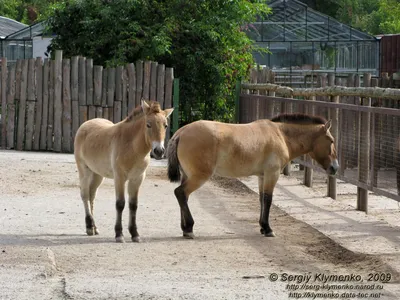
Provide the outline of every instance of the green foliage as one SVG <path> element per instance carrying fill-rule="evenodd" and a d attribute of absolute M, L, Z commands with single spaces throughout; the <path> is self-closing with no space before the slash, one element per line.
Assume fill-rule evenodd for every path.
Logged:
<path fill-rule="evenodd" d="M 197 119 L 216 119 L 224 121 L 232 120 L 234 115 L 234 100 L 232 91 L 238 79 L 246 76 L 253 63 L 252 51 L 255 49 L 253 43 L 241 29 L 250 22 L 255 20 L 256 15 L 267 13 L 268 9 L 263 0 L 205 0 L 201 1 L 181 0 L 116 0 L 112 1 L 100 0 L 71 1 L 53 6 L 49 14 L 48 27 L 57 35 L 52 44 L 53 48 L 63 49 L 65 56 L 82 55 L 93 58 L 95 63 L 107 66 L 114 66 L 142 59 L 158 61 L 174 68 L 175 76 L 181 78 L 181 110 L 183 110 L 183 122 L 190 122 Z"/>
<path fill-rule="evenodd" d="M 374 35 L 381 34 L 400 33 L 400 0 L 300 0 L 315 9 L 335 18 L 341 22 L 352 26 L 356 28 Z"/>
<path fill-rule="evenodd" d="M 26 24 L 31 24 L 41 19 L 43 14 L 51 4 L 53 4 L 58 1 L 63 1 L 61 0 L 0 0 L 0 16 L 4 16 Z"/>

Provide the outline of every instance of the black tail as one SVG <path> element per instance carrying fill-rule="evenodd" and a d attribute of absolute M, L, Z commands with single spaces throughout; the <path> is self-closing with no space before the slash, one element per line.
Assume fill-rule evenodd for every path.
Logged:
<path fill-rule="evenodd" d="M 180 165 L 177 152 L 177 149 L 179 141 L 179 137 L 172 137 L 168 144 L 167 152 L 168 164 L 168 177 L 171 182 L 179 182 L 181 178 Z"/>

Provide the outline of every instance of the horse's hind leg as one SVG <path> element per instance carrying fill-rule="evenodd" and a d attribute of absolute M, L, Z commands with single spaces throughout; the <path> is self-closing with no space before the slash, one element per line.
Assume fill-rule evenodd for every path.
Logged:
<path fill-rule="evenodd" d="M 95 224 L 93 216 L 90 207 L 89 209 L 89 204 L 91 197 L 90 188 L 92 180 L 94 174 L 87 166 L 82 163 L 78 163 L 78 169 L 79 173 L 80 185 L 81 198 L 83 202 L 85 211 L 85 215 L 86 231 L 88 235 L 94 235 L 95 231 Z"/>
<path fill-rule="evenodd" d="M 97 236 L 99 233 L 99 232 L 95 224 L 94 219 L 94 203 L 96 195 L 97 190 L 103 180 L 103 177 L 95 173 L 92 173 L 91 180 L 90 178 L 89 191 L 90 209 L 93 220 L 93 226 L 94 232 Z"/>
<path fill-rule="evenodd" d="M 181 185 L 175 189 L 174 193 L 177 199 L 180 206 L 181 214 L 181 228 L 183 232 L 183 236 L 189 239 L 193 239 L 194 237 L 193 231 L 194 221 L 189 208 L 188 203 L 189 195 L 193 192 L 199 188 L 209 179 L 211 175 L 193 176 L 189 178 L 183 175 Z"/>
<path fill-rule="evenodd" d="M 280 174 L 280 170 L 278 169 L 276 170 L 268 170 L 268 172 L 265 172 L 263 177 L 259 179 L 260 201 L 261 202 L 260 221 L 259 222 L 261 227 L 260 232 L 265 236 L 270 237 L 274 237 L 275 235 L 269 224 L 269 220 L 270 208 L 272 203 L 273 191 Z"/>
<path fill-rule="evenodd" d="M 129 220 L 129 224 L 128 228 L 133 242 L 139 242 L 140 240 L 139 234 L 138 234 L 137 230 L 136 219 L 136 215 L 138 203 L 138 192 L 141 185 L 145 177 L 145 173 L 144 173 L 138 177 L 134 179 L 130 179 L 128 182 L 129 206 L 130 217 Z"/>

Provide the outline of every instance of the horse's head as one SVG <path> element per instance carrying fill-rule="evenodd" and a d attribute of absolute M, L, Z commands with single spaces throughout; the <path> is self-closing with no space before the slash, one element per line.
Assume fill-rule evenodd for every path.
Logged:
<path fill-rule="evenodd" d="M 157 159 L 161 159 L 165 152 L 164 142 L 165 138 L 166 130 L 168 126 L 168 121 L 167 119 L 172 112 L 173 108 L 161 110 L 160 106 L 157 102 L 153 102 L 149 105 L 144 101 L 142 99 L 142 109 L 145 116 L 146 136 L 147 141 L 151 143 L 151 149 L 153 156 Z"/>
<path fill-rule="evenodd" d="M 319 136 L 314 140 L 312 151 L 308 154 L 315 160 L 325 169 L 328 175 L 334 175 L 337 173 L 339 166 L 335 147 L 334 143 L 334 139 L 329 130 L 331 127 L 331 119 L 321 127 Z"/>

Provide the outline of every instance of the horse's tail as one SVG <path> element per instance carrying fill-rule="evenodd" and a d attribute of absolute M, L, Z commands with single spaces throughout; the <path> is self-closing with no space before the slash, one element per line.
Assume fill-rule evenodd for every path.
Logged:
<path fill-rule="evenodd" d="M 177 152 L 177 149 L 179 141 L 179 136 L 175 136 L 177 137 L 172 137 L 168 144 L 167 152 L 168 164 L 168 177 L 171 182 L 179 182 L 181 178 L 180 165 Z"/>

